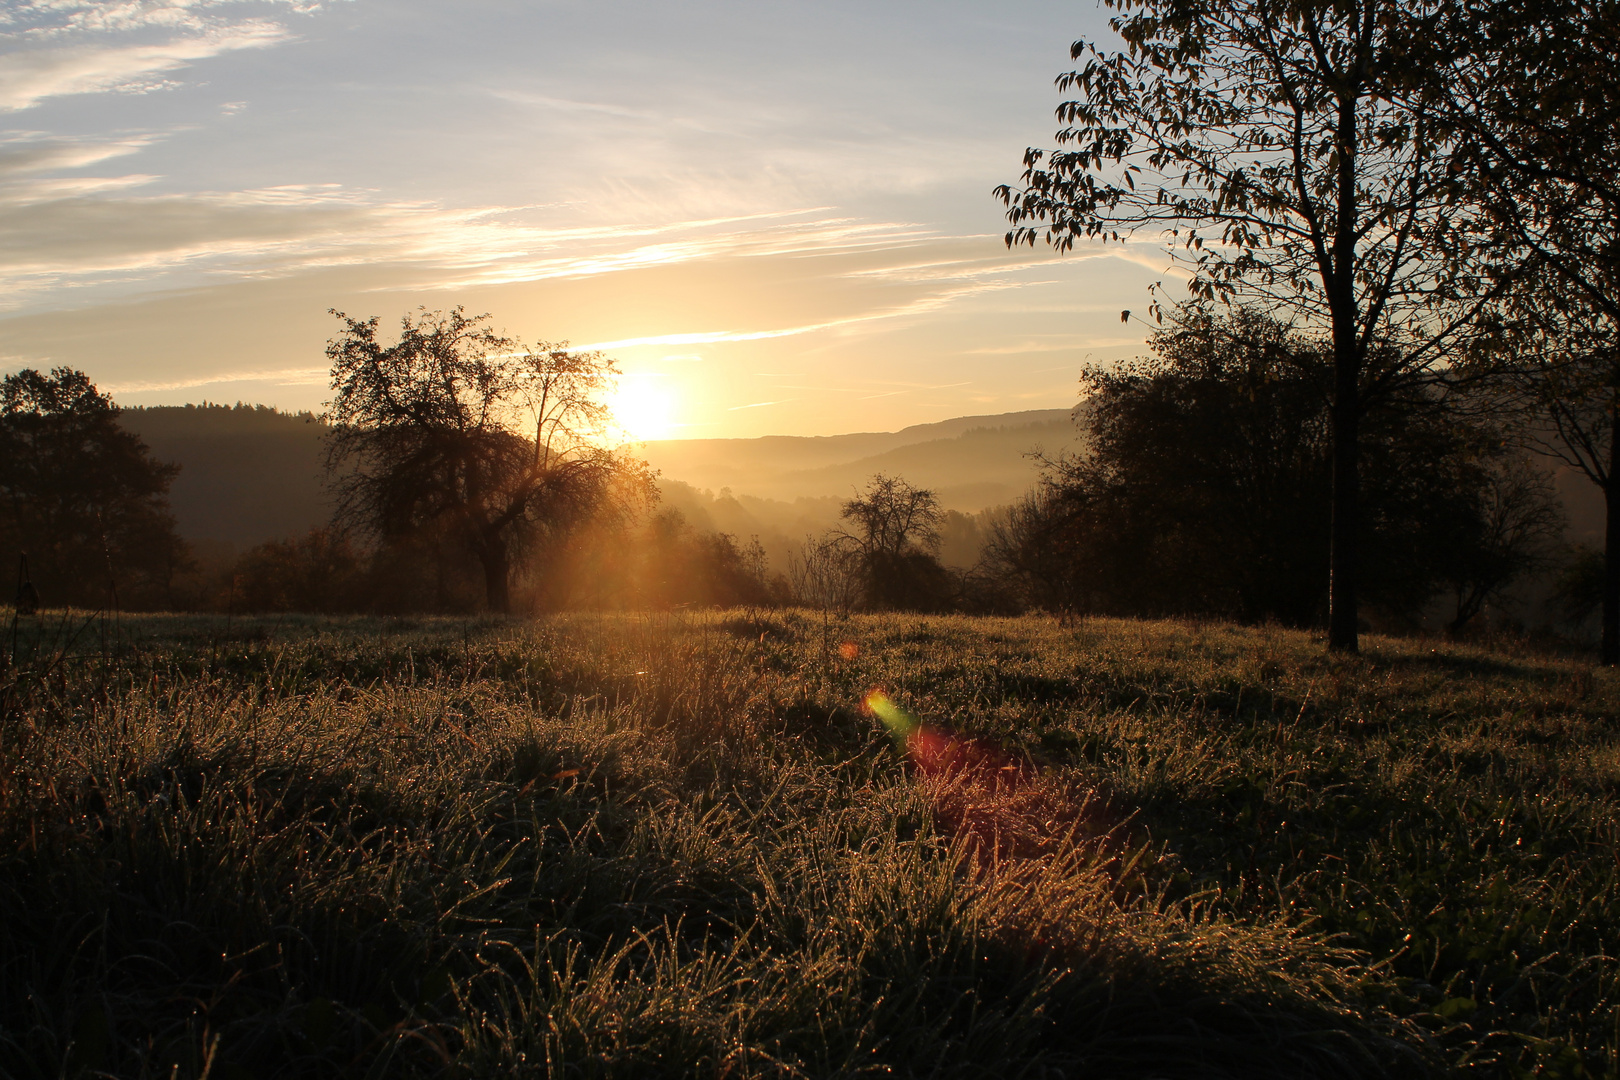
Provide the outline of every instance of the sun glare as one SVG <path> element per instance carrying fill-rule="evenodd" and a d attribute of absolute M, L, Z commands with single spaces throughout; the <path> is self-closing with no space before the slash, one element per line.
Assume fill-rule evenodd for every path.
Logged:
<path fill-rule="evenodd" d="M 638 441 L 656 440 L 669 437 L 675 428 L 675 393 L 665 380 L 651 377 L 639 377 L 632 375 L 624 378 L 611 400 L 611 407 L 616 424 L 631 439 Z"/>

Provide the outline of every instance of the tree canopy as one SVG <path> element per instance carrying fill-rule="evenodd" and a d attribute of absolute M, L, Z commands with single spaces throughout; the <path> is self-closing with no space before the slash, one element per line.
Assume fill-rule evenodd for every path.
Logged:
<path fill-rule="evenodd" d="M 489 329 L 487 315 L 469 317 L 459 308 L 403 317 L 398 341 L 388 346 L 378 340 L 378 319 L 357 320 L 335 311 L 345 328 L 327 347 L 335 396 L 324 418 L 332 425 L 327 468 L 338 496 L 338 520 L 388 540 L 423 536 L 467 550 L 483 568 L 487 605 L 494 611 L 509 611 L 512 566 L 524 543 L 540 532 L 564 528 L 602 504 L 616 479 L 637 472 L 636 464 L 604 444 L 608 414 L 604 399 L 617 370 L 600 352 L 571 352 L 562 344 L 527 345 Z"/>
<path fill-rule="evenodd" d="M 865 488 L 843 503 L 840 516 L 854 526 L 855 531 L 844 534 L 856 555 L 864 588 L 863 600 L 868 608 L 928 610 L 947 602 L 951 593 L 949 576 L 936 558 L 941 544 L 940 526 L 945 516 L 933 491 L 915 487 L 901 478 L 878 474 L 871 477 Z"/>
<path fill-rule="evenodd" d="M 154 460 L 141 439 L 119 426 L 119 408 L 80 371 L 59 367 L 46 374 L 28 368 L 6 377 L 0 385 L 0 544 L 10 560 L 25 552 L 38 591 L 46 604 L 98 608 L 110 605 L 151 606 L 172 603 L 169 591 L 174 575 L 189 565 L 189 553 L 177 534 L 164 497 L 179 468 Z"/>
<path fill-rule="evenodd" d="M 1048 461 L 1045 486 L 996 524 L 988 547 L 992 569 L 1039 606 L 1133 615 L 1198 614 L 1309 625 L 1319 621 L 1328 598 L 1320 567 L 1325 563 L 1332 445 L 1327 398 L 1296 354 L 1327 346 L 1296 334 L 1260 313 L 1239 310 L 1224 316 L 1195 306 L 1179 312 L 1152 340 L 1153 356 L 1110 369 L 1087 368 L 1087 453 Z M 1548 482 L 1505 449 L 1496 430 L 1463 421 L 1420 388 L 1369 413 L 1364 430 L 1364 508 L 1359 539 L 1368 571 L 1368 600 L 1403 622 L 1446 593 L 1457 600 L 1450 627 L 1460 629 L 1509 584 L 1540 564 L 1563 524 Z"/>

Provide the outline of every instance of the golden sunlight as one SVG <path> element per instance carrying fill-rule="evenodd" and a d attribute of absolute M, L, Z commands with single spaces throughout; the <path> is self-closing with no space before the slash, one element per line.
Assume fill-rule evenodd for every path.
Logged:
<path fill-rule="evenodd" d="M 669 437 L 677 425 L 675 421 L 676 393 L 664 378 L 652 374 L 628 374 L 622 377 L 618 388 L 609 401 L 616 426 L 631 439 L 637 441 L 655 440 Z"/>

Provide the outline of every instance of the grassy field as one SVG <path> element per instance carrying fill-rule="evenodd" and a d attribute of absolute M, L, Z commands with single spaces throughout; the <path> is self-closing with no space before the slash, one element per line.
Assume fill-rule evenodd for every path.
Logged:
<path fill-rule="evenodd" d="M 1620 677 L 1578 661 L 1374 637 L 1360 659 L 1330 659 L 1309 635 L 1274 629 L 1100 620 L 858 617 L 829 629 L 810 613 L 733 613 L 565 617 L 539 621 L 125 618 L 118 629 L 59 613 L 8 630 L 0 737 L 0 1074 L 16 1077 L 575 1076 L 1202 1076 L 1620 1076 L 1620 834 Z"/>

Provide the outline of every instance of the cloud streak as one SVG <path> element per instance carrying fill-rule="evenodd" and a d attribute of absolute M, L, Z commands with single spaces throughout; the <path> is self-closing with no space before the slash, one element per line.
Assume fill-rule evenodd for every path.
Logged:
<path fill-rule="evenodd" d="M 590 343 L 577 347 L 581 349 L 605 351 L 643 346 L 709 344 L 747 342 L 799 336 L 818 332 L 847 330 L 864 324 L 916 315 L 936 310 L 966 296 L 990 291 L 1022 287 L 1018 282 L 984 282 L 931 294 L 892 308 L 797 326 L 759 330 L 681 332 Z"/>
<path fill-rule="evenodd" d="M 51 97 L 112 91 L 145 93 L 168 85 L 161 77 L 199 60 L 232 51 L 270 46 L 289 39 L 291 35 L 279 24 L 261 20 L 253 20 L 231 27 L 159 44 L 115 46 L 80 45 L 12 53 L 0 57 L 0 111 L 13 112 L 28 109 Z"/>
<path fill-rule="evenodd" d="M 27 131 L 0 132 L 0 178 L 12 177 L 64 169 L 76 169 L 137 152 L 157 141 L 157 136 L 150 134 L 127 135 L 98 141 L 77 138 L 55 137 L 43 133 Z"/>
<path fill-rule="evenodd" d="M 223 0 L 117 0 L 102 3 L 79 0 L 17 0 L 0 12 L 0 113 L 27 110 L 50 98 L 107 92 L 142 93 L 174 85 L 167 77 L 199 61 L 239 50 L 264 48 L 294 39 L 285 23 L 267 16 L 232 17 L 232 11 L 249 5 Z M 262 0 L 250 6 L 307 14 L 321 5 L 297 0 Z"/>
<path fill-rule="evenodd" d="M 81 301 L 92 291 L 155 291 L 229 279 L 283 276 L 313 270 L 366 265 L 404 267 L 417 289 L 448 289 L 585 277 L 719 258 L 781 257 L 880 252 L 938 240 L 928 229 L 902 222 L 862 222 L 809 209 L 645 223 L 555 227 L 529 221 L 540 208 L 503 206 L 457 208 L 422 202 L 382 201 L 375 192 L 332 184 L 284 185 L 245 191 L 142 195 L 137 190 L 161 178 L 146 174 L 115 176 L 37 175 L 76 169 L 135 153 L 157 140 L 154 134 L 138 134 L 93 141 L 15 132 L 0 137 L 0 308 L 16 310 L 44 293 L 71 288 Z M 683 343 L 703 343 L 701 334 Z"/>
<path fill-rule="evenodd" d="M 122 394 L 191 389 L 204 386 L 244 382 L 272 382 L 296 385 L 324 385 L 329 375 L 327 368 L 298 367 L 263 370 L 235 371 L 224 374 L 215 373 L 172 380 L 129 380 L 105 383 L 101 388 L 110 394 Z"/>

